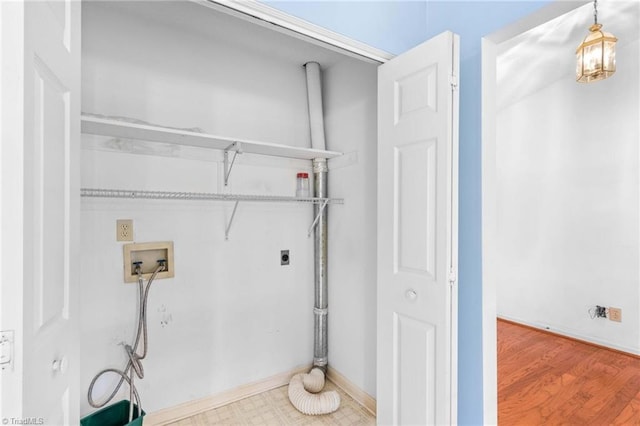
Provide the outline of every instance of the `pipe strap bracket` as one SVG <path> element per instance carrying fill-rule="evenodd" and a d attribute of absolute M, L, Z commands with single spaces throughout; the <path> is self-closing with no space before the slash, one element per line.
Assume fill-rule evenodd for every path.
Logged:
<path fill-rule="evenodd" d="M 327 357 L 314 357 L 313 364 L 315 366 L 324 366 L 328 365 L 328 361 Z"/>
<path fill-rule="evenodd" d="M 328 172 L 328 168 L 327 161 L 325 158 L 316 158 L 312 160 L 313 168 L 313 173 L 317 173 Z"/>

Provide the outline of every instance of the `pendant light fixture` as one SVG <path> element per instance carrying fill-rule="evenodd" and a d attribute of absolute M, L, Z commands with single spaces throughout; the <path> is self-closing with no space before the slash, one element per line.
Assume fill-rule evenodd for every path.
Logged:
<path fill-rule="evenodd" d="M 597 14 L 597 0 L 594 0 L 594 23 L 589 29 L 590 33 L 585 38 L 576 51 L 577 60 L 576 73 L 576 82 L 587 83 L 605 79 L 614 74 L 616 70 L 615 47 L 617 38 L 611 34 L 601 30 L 602 25 L 598 23 Z"/>

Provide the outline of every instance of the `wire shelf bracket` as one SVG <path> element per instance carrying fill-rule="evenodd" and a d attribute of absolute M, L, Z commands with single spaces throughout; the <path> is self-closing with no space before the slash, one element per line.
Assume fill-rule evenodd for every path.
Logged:
<path fill-rule="evenodd" d="M 329 201 L 329 199 L 325 199 L 324 201 L 318 210 L 318 212 L 315 217 L 308 231 L 308 237 L 311 237 L 311 235 L 317 224 L 322 213 L 326 207 Z"/>
<path fill-rule="evenodd" d="M 235 201 L 235 203 L 229 222 L 225 230 L 225 240 L 228 240 L 229 238 L 229 234 L 237 209 L 239 202 L 240 201 Z"/>
<path fill-rule="evenodd" d="M 225 148 L 224 153 L 224 185 L 228 186 L 229 177 L 236 159 L 238 155 L 242 154 L 242 146 L 240 142 L 235 142 Z M 229 163 L 229 152 L 233 151 L 234 153 L 233 157 Z"/>

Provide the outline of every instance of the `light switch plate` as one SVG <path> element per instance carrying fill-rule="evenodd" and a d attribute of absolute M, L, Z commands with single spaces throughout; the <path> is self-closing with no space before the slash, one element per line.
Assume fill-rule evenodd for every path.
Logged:
<path fill-rule="evenodd" d="M 0 364 L 1 370 L 13 370 L 14 364 L 14 330 L 5 330 L 0 332 Z"/>

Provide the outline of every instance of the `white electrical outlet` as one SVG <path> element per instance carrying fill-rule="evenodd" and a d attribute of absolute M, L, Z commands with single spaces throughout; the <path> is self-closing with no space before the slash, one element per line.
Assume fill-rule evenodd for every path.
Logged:
<path fill-rule="evenodd" d="M 133 241 L 133 220 L 117 220 L 116 237 L 117 241 Z"/>

